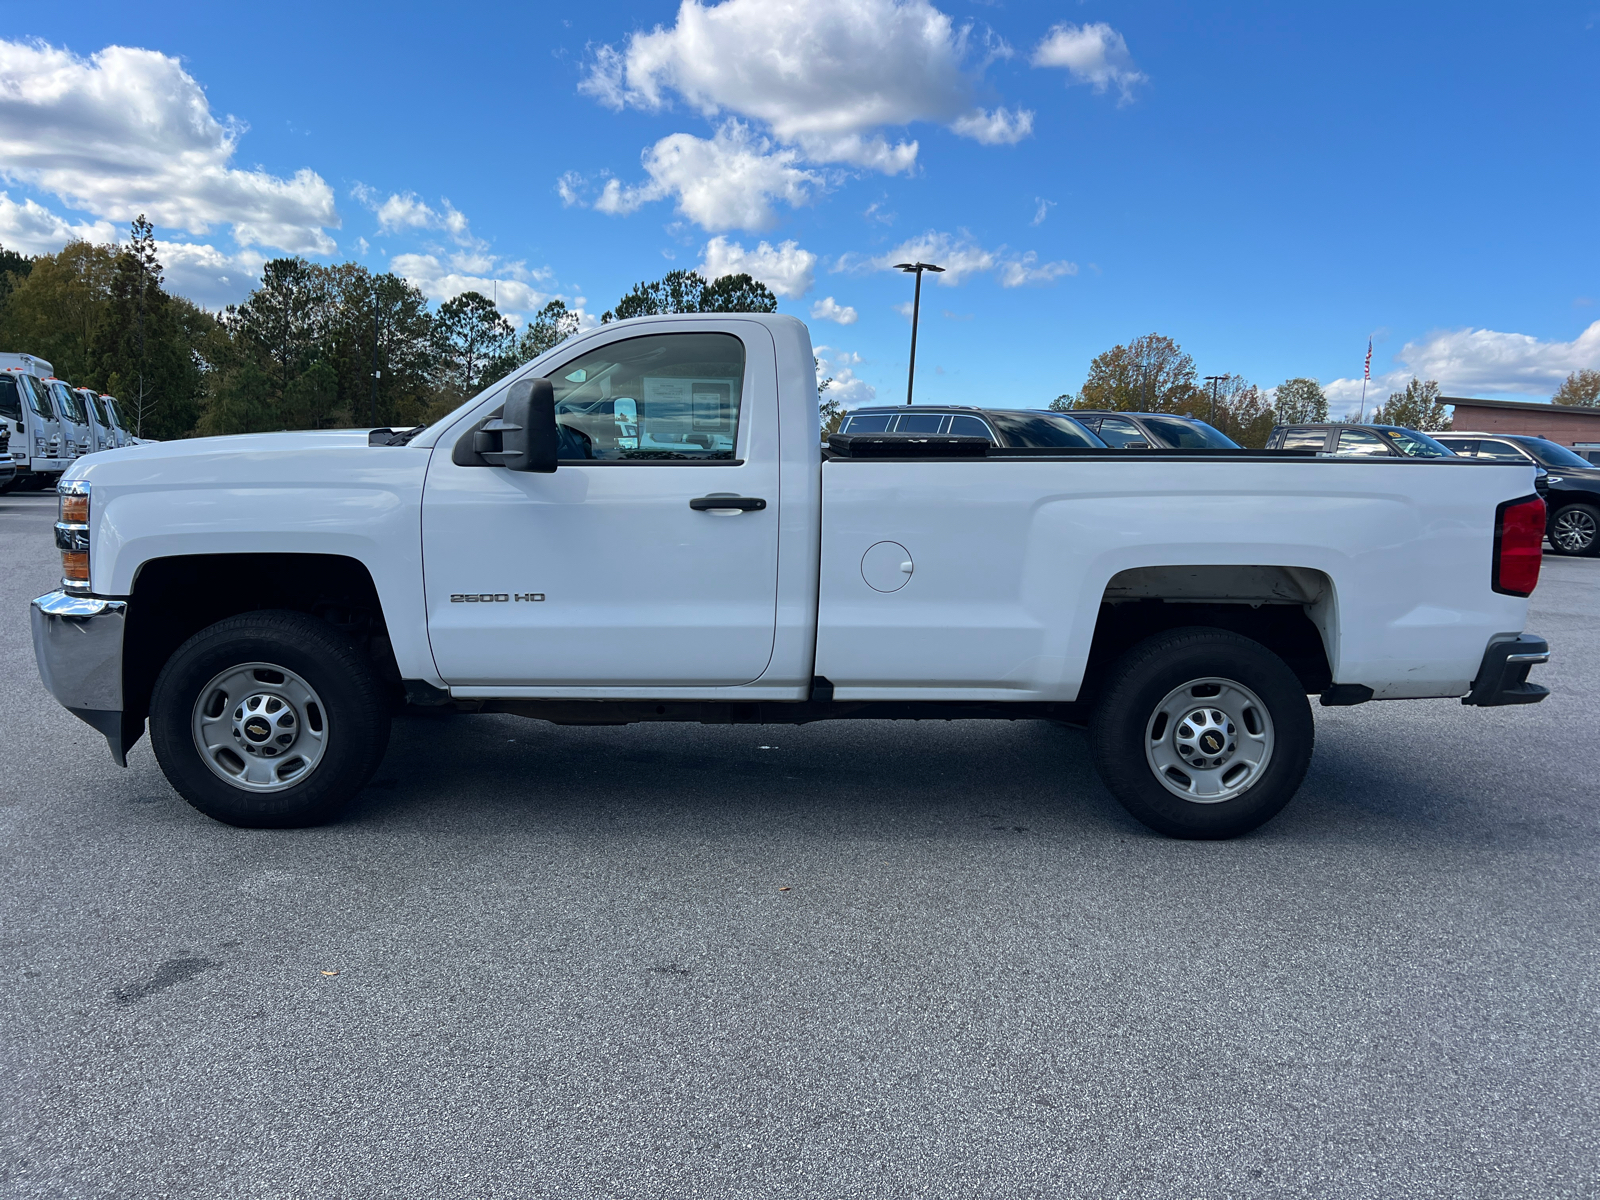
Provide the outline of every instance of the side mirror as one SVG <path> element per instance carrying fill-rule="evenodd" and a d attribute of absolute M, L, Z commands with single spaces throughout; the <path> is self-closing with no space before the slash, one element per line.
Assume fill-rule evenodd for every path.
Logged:
<path fill-rule="evenodd" d="M 487 421 L 471 433 L 472 452 L 486 463 L 516 471 L 551 473 L 557 469 L 558 431 L 555 419 L 553 387 L 549 378 L 521 379 L 511 387 L 500 415 Z"/>

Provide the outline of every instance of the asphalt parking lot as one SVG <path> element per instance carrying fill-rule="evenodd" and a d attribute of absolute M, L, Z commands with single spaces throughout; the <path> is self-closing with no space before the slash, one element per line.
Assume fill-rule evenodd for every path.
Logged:
<path fill-rule="evenodd" d="M 0 1195 L 11 1197 L 1372 1197 L 1600 1196 L 1600 994 L 1597 985 L 1600 561 L 1547 558 L 1528 626 L 1553 644 L 1546 704 L 1485 712 L 1438 700 L 1317 711 L 1319 747 L 1303 793 L 1275 823 L 1234 843 L 1160 840 L 1126 817 L 1093 777 L 1081 735 L 1039 723 L 845 723 L 804 728 L 559 728 L 510 717 L 403 718 L 379 776 L 344 822 L 308 832 L 235 831 L 191 811 L 160 776 L 146 739 L 119 770 L 98 735 L 59 708 L 37 681 L 26 601 L 54 587 L 53 496 L 0 496 L 0 763 L 0 941 L 8 973 L 0 1005 Z"/>

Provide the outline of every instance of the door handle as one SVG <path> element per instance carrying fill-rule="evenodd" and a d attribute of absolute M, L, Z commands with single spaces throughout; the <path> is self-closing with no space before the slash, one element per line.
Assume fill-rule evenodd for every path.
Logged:
<path fill-rule="evenodd" d="M 726 494 L 713 494 L 707 496 L 691 499 L 688 506 L 693 510 L 707 512 L 717 515 L 734 515 L 741 512 L 764 510 L 768 504 L 765 499 Z"/>

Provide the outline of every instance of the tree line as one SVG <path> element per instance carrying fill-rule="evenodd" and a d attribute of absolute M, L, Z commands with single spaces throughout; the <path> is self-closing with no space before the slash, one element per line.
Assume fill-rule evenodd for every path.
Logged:
<path fill-rule="evenodd" d="M 518 330 L 489 297 L 470 291 L 434 306 L 407 279 L 350 262 L 322 266 L 294 256 L 270 260 L 244 301 L 214 313 L 167 289 L 152 230 L 143 216 L 133 223 L 131 240 L 117 247 L 73 241 L 57 253 L 30 257 L 0 248 L 0 346 L 50 360 L 59 378 L 117 396 L 139 436 L 163 439 L 275 430 L 422 424 L 447 414 L 473 394 L 576 333 L 581 319 L 559 299 L 551 300 Z M 776 311 L 776 296 L 746 273 L 710 280 L 680 269 L 659 280 L 639 283 L 603 315 L 603 321 L 658 313 Z"/>
<path fill-rule="evenodd" d="M 1123 411 L 1171 412 L 1207 421 L 1245 447 L 1263 447 L 1274 425 L 1327 422 L 1330 418 L 1328 397 L 1316 380 L 1304 377 L 1290 378 L 1268 392 L 1233 372 L 1200 380 L 1193 359 L 1172 339 L 1153 332 L 1095 356 L 1081 390 L 1059 396 L 1049 405 L 1053 410 L 1104 409 Z M 1449 415 L 1436 381 L 1411 379 L 1403 390 L 1392 393 L 1365 418 L 1371 423 L 1400 425 L 1426 432 L 1448 429 Z"/>

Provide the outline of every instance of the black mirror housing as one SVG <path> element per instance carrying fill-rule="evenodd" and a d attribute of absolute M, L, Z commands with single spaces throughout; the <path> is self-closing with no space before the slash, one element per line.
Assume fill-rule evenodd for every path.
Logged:
<path fill-rule="evenodd" d="M 456 461 L 462 465 L 483 465 L 501 466 L 511 470 L 539 473 L 550 473 L 556 471 L 559 435 L 555 419 L 553 385 L 548 378 L 519 379 L 509 390 L 501 412 L 472 429 L 457 447 Z"/>

